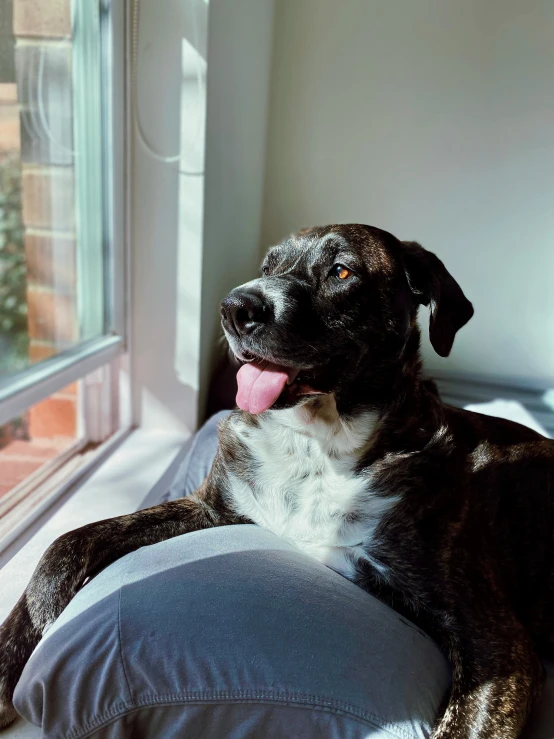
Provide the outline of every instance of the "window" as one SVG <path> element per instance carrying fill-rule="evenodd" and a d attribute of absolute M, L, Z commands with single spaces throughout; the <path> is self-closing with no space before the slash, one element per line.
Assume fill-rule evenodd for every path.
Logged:
<path fill-rule="evenodd" d="M 120 358 L 124 349 L 124 318 L 123 239 L 114 215 L 114 178 L 120 165 L 113 148 L 114 80 L 110 3 L 82 0 L 36 3 L 25 0 L 8 0 L 0 7 L 0 547 L 7 517 L 28 515 L 32 489 L 69 459 L 112 435 L 122 425 L 119 412 Z"/>

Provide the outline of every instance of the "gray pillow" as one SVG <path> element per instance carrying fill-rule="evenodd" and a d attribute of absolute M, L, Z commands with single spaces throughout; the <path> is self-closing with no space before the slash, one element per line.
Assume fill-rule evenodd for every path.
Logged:
<path fill-rule="evenodd" d="M 43 727 L 44 737 L 62 739 L 134 737 L 144 739 L 282 739 L 286 737 L 353 739 L 391 737 L 406 739 L 428 736 L 442 696 L 449 684 L 449 666 L 433 642 L 420 630 L 353 584 L 270 533 L 252 525 L 228 527 L 193 533 L 136 551 L 113 564 L 85 586 L 43 638 L 26 667 L 15 692 L 15 707 L 26 719 Z"/>

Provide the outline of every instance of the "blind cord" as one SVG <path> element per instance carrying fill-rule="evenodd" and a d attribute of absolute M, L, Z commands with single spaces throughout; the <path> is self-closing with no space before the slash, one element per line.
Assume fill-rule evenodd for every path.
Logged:
<path fill-rule="evenodd" d="M 164 164 L 172 164 L 180 162 L 184 154 L 184 150 L 174 155 L 164 155 L 154 149 L 148 140 L 142 128 L 138 106 L 138 82 L 137 78 L 140 20 L 140 0 L 133 0 L 132 11 L 131 47 L 131 82 L 132 116 L 135 130 L 142 145 L 152 158 Z M 202 99 L 203 93 L 202 73 L 199 60 L 197 57 L 196 73 L 199 99 Z M 203 176 L 205 170 L 184 170 L 180 168 L 179 173 L 188 176 Z M 197 41 L 197 22 L 196 13 L 193 12 L 193 28 L 194 40 Z M 200 121 L 196 137 L 200 136 L 201 123 Z"/>

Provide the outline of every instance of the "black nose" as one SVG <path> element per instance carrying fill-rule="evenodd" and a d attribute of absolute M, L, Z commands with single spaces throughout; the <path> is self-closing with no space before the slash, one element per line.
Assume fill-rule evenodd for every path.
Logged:
<path fill-rule="evenodd" d="M 269 317 L 268 307 L 259 295 L 248 291 L 232 291 L 222 303 L 221 312 L 224 325 L 231 330 L 233 330 L 239 335 L 252 332 L 256 327 L 267 322 Z"/>

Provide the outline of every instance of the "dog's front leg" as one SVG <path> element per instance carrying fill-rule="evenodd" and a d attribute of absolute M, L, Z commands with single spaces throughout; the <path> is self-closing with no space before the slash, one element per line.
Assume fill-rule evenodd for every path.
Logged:
<path fill-rule="evenodd" d="M 450 639 L 450 655 L 453 672 L 451 693 L 445 712 L 432 733 L 431 739 L 517 739 L 521 734 L 533 707 L 541 692 L 543 679 L 543 668 L 526 631 L 508 609 L 495 610 L 494 620 L 473 622 L 468 632 L 466 625 L 454 624 L 455 637 Z"/>
<path fill-rule="evenodd" d="M 57 618 L 86 580 L 119 558 L 139 548 L 192 531 L 240 522 L 229 510 L 209 505 L 204 494 L 207 482 L 195 496 L 174 501 L 131 514 L 90 524 L 60 537 L 45 552 L 24 593 L 0 629 L 0 728 L 9 724 L 17 717 L 12 704 L 13 693 L 23 669 L 45 628 Z"/>

